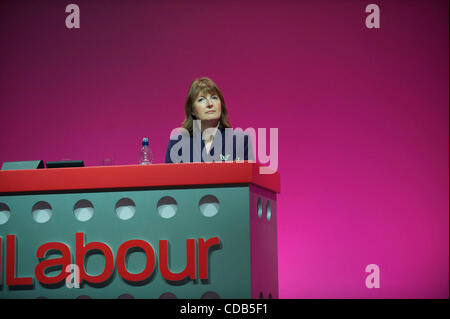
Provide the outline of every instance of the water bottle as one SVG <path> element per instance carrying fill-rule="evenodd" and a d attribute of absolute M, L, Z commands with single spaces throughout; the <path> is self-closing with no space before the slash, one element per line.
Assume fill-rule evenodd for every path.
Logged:
<path fill-rule="evenodd" d="M 148 145 L 149 145 L 148 138 L 143 138 L 142 143 L 142 147 L 139 154 L 139 163 L 143 165 L 150 164 L 152 164 L 153 155 L 151 150 Z"/>

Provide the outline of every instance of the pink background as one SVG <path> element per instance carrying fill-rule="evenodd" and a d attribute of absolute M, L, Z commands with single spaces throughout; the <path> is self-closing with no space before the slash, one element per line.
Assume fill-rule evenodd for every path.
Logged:
<path fill-rule="evenodd" d="M 279 169 L 283 187 L 278 198 L 279 287 L 281 298 L 449 298 L 449 1 L 373 1 L 381 8 L 381 29 L 365 28 L 365 1 L 112 1 L 74 1 L 81 9 L 81 29 L 67 29 L 65 7 L 70 1 L 10 1 L 0 1 L 0 161 L 82 159 L 87 166 L 99 165 L 103 158 L 112 157 L 117 165 L 137 163 L 141 137 L 148 136 L 156 164 L 163 162 L 170 131 L 183 121 L 184 99 L 191 81 L 198 76 L 210 76 L 223 91 L 233 127 L 279 128 Z M 368 289 L 365 285 L 365 266 L 376 263 L 380 268 L 380 289 Z"/>

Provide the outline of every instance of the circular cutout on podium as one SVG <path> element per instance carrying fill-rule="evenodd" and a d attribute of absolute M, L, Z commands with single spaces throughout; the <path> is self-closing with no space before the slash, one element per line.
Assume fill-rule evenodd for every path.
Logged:
<path fill-rule="evenodd" d="M 270 202 L 268 199 L 266 206 L 266 212 L 267 220 L 270 221 L 271 217 L 271 211 Z"/>
<path fill-rule="evenodd" d="M 199 206 L 201 212 L 203 216 L 207 217 L 211 217 L 215 216 L 218 212 L 220 207 L 220 204 L 218 200 L 215 196 L 211 195 L 205 195 L 200 199 Z"/>
<path fill-rule="evenodd" d="M 45 223 L 49 221 L 52 215 L 52 207 L 47 202 L 43 201 L 39 201 L 33 206 L 32 211 L 32 216 L 35 222 L 40 223 Z"/>
<path fill-rule="evenodd" d="M 6 204 L 2 203 L 0 203 L 0 225 L 6 224 L 5 223 L 9 221 L 10 215 L 10 209 Z"/>
<path fill-rule="evenodd" d="M 74 214 L 77 220 L 84 222 L 90 220 L 92 217 L 94 213 L 94 208 L 92 204 L 89 200 L 82 199 L 77 202 L 74 206 Z"/>
<path fill-rule="evenodd" d="M 136 206 L 133 200 L 132 200 L 128 198 L 122 198 L 116 203 L 115 210 L 117 216 L 122 220 L 126 220 L 131 219 L 134 215 L 136 210 Z"/>
<path fill-rule="evenodd" d="M 158 213 L 162 218 L 167 219 L 174 217 L 176 214 L 178 207 L 177 203 L 175 199 L 169 196 L 164 196 L 158 201 L 157 205 L 157 209 Z"/>
<path fill-rule="evenodd" d="M 260 197 L 258 197 L 257 204 L 257 209 L 258 217 L 261 218 L 262 216 L 262 201 Z"/>

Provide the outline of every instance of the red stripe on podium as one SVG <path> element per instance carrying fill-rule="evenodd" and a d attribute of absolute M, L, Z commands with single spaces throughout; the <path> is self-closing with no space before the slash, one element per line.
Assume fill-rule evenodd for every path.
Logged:
<path fill-rule="evenodd" d="M 21 170 L 0 171 L 0 193 L 30 192 L 37 191 L 86 190 L 99 189 L 153 187 L 167 187 L 205 185 L 238 184 L 245 183 L 254 184 L 277 193 L 280 193 L 280 176 L 278 172 L 271 174 L 259 174 L 260 164 L 245 162 L 241 163 L 223 162 L 221 163 L 191 163 L 111 166 L 64 168 Z"/>

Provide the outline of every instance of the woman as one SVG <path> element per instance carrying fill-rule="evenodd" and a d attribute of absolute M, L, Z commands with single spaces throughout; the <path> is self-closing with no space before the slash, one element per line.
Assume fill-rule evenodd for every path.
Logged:
<path fill-rule="evenodd" d="M 249 135 L 241 131 L 234 131 L 231 127 L 229 120 L 224 98 L 221 91 L 211 79 L 205 77 L 193 80 L 188 92 L 185 105 L 185 119 L 182 125 L 181 133 L 177 134 L 171 136 L 166 153 L 166 163 L 193 162 L 232 161 L 254 160 L 251 139 Z"/>

